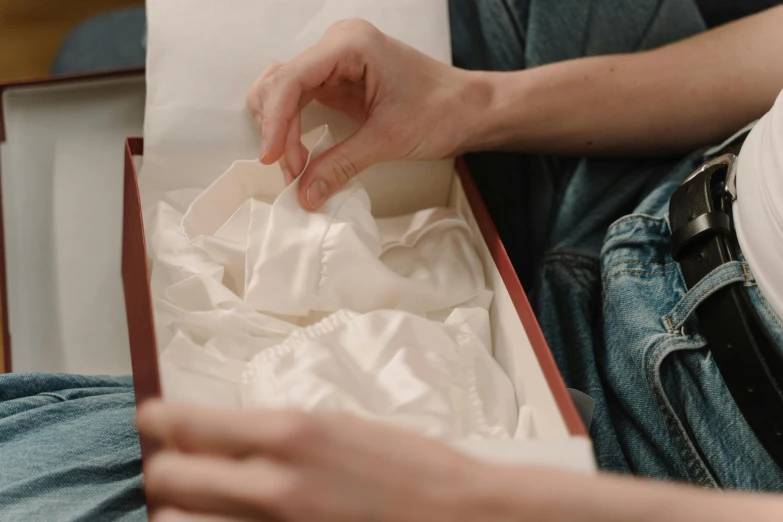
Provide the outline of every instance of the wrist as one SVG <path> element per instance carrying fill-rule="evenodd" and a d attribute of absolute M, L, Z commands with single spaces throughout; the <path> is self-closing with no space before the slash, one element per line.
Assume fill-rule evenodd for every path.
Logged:
<path fill-rule="evenodd" d="M 536 520 L 547 519 L 539 517 L 543 514 L 541 499 L 530 493 L 533 488 L 528 471 L 524 468 L 503 466 L 482 463 L 472 475 L 473 482 L 469 490 L 468 503 L 463 508 L 464 520 L 481 520 L 491 522 L 517 522 L 521 520 Z"/>
<path fill-rule="evenodd" d="M 496 104 L 497 84 L 493 77 L 493 72 L 460 70 L 460 87 L 454 112 L 457 119 L 456 124 L 453 128 L 460 129 L 460 136 L 457 146 L 457 153 L 461 154 L 482 149 L 480 145 L 486 141 L 488 132 L 492 126 L 492 113 Z"/>
<path fill-rule="evenodd" d="M 591 505 L 589 494 L 585 497 L 585 492 L 591 488 L 597 477 L 577 475 L 559 470 L 537 467 L 501 466 L 488 466 L 489 470 L 482 489 L 481 501 L 484 507 L 483 513 L 488 515 L 485 519 L 494 522 L 518 522 L 522 520 L 567 520 L 577 522 L 599 521 L 606 522 L 621 520 L 626 522 L 632 518 L 609 517 L 608 513 Z"/>
<path fill-rule="evenodd" d="M 469 480 L 461 494 L 462 502 L 460 508 L 460 520 L 468 521 L 479 520 L 490 522 L 509 522 L 514 519 L 509 517 L 511 509 L 510 503 L 506 498 L 506 488 L 501 486 L 506 476 L 505 469 L 481 462 L 473 461 L 475 467 L 468 476 Z"/>
<path fill-rule="evenodd" d="M 525 83 L 519 80 L 525 77 L 519 73 L 480 71 L 463 71 L 466 73 L 464 103 L 461 112 L 463 116 L 462 125 L 466 132 L 460 152 L 478 151 L 507 148 L 509 144 L 518 140 L 518 134 L 523 127 L 521 120 L 525 106 L 522 100 L 527 96 Z"/>

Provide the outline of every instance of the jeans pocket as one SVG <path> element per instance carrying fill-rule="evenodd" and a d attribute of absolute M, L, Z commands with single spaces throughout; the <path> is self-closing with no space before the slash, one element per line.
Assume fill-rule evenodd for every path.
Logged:
<path fill-rule="evenodd" d="M 703 352 L 707 349 L 705 340 L 697 334 L 688 336 L 678 331 L 661 338 L 660 343 L 649 353 L 645 366 L 646 376 L 657 408 L 661 414 L 670 442 L 675 448 L 682 465 L 687 472 L 690 480 L 704 487 L 720 487 L 716 477 L 699 445 L 686 412 L 689 406 L 683 406 L 683 398 L 700 392 L 697 384 L 682 378 L 681 355 L 691 352 Z"/>
<path fill-rule="evenodd" d="M 666 316 L 661 318 L 666 334 L 648 356 L 646 369 L 656 403 L 664 418 L 668 432 L 677 445 L 684 465 L 693 479 L 704 486 L 717 487 L 720 482 L 702 445 L 711 443 L 713 438 L 703 436 L 710 431 L 709 424 L 714 423 L 716 432 L 720 430 L 721 421 L 709 419 L 715 410 L 716 396 L 726 395 L 725 385 L 706 346 L 706 340 L 699 334 L 694 313 L 700 304 L 712 294 L 728 285 L 747 282 L 748 273 L 743 264 L 735 261 L 716 268 L 686 293 Z M 726 415 L 734 415 L 735 408 L 724 398 Z"/>

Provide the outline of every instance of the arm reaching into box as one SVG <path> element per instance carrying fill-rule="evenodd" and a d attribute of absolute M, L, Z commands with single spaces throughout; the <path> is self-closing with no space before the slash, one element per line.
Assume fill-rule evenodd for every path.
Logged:
<path fill-rule="evenodd" d="M 313 99 L 349 114 L 363 124 L 359 131 L 309 167 L 302 180 L 299 199 L 306 208 L 316 208 L 352 176 L 378 162 L 400 159 L 439 159 L 471 150 L 508 149 L 550 153 L 603 155 L 664 154 L 685 151 L 720 139 L 767 111 L 783 85 L 783 66 L 777 57 L 783 52 L 783 39 L 779 38 L 783 15 L 783 6 L 648 52 L 581 58 L 517 72 L 470 72 L 448 67 L 383 34 L 365 21 L 346 21 L 333 26 L 316 45 L 288 63 L 270 65 L 248 94 L 248 104 L 264 137 L 262 161 L 269 164 L 282 158 L 289 183 L 305 164 L 299 137 L 300 110 Z"/>
<path fill-rule="evenodd" d="M 451 157 L 462 151 L 457 146 L 468 139 L 465 112 L 461 110 L 459 100 L 470 95 L 470 73 L 441 63 L 382 33 L 364 20 L 347 20 L 333 25 L 316 45 L 286 64 L 272 63 L 264 72 L 248 94 L 247 101 L 262 134 L 261 161 L 267 164 L 280 160 L 287 184 L 304 169 L 306 153 L 300 142 L 300 110 L 313 99 L 347 114 L 362 124 L 360 130 L 313 162 L 304 176 L 299 200 L 305 208 L 317 208 L 332 193 L 361 171 L 376 163 L 400 159 L 428 159 Z M 479 100 L 470 100 L 464 107 L 480 106 Z M 459 138 L 454 134 L 461 131 L 467 135 Z"/>
<path fill-rule="evenodd" d="M 146 473 L 147 494 L 162 508 L 152 520 L 252 520 L 361 522 L 366 520 L 403 522 L 546 521 L 553 520 L 617 522 L 689 522 L 696 519 L 719 521 L 752 520 L 760 522 L 778 520 L 783 508 L 781 498 L 733 493 L 722 494 L 697 489 L 605 476 L 598 478 L 545 469 L 496 466 L 473 461 L 435 441 L 343 415 L 310 416 L 306 414 L 277 412 L 250 413 L 157 404 L 146 405 L 139 413 L 140 432 L 181 451 L 165 451 L 151 461 Z"/>

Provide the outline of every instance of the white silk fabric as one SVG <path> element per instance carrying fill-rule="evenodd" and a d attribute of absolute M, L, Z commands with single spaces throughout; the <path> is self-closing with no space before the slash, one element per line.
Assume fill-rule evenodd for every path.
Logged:
<path fill-rule="evenodd" d="M 316 212 L 303 212 L 297 198 L 298 180 L 273 200 L 261 186 L 264 167 L 256 162 L 237 163 L 194 201 L 183 218 L 183 228 L 190 239 L 200 238 L 208 243 L 219 241 L 224 248 L 226 240 L 248 237 L 243 271 L 240 266 L 239 248 L 233 250 L 236 261 L 228 263 L 234 287 L 247 303 L 259 311 L 292 316 L 307 316 L 311 311 L 330 312 L 346 308 L 360 312 L 389 308 L 402 308 L 422 313 L 450 308 L 477 296 L 484 288 L 482 266 L 472 245 L 468 226 L 452 209 L 435 208 L 399 217 L 375 220 L 371 214 L 370 201 L 360 182 L 353 180 Z M 327 128 L 314 146 L 311 157 L 336 144 Z"/>
<path fill-rule="evenodd" d="M 427 435 L 454 439 L 513 438 L 519 417 L 512 382 L 492 357 L 488 312 L 492 294 L 485 287 L 483 268 L 475 250 L 471 230 L 454 209 L 434 208 L 398 217 L 374 219 L 366 192 L 359 181 L 352 181 L 315 213 L 303 210 L 297 200 L 297 182 L 281 191 L 279 167 L 239 161 L 203 192 L 172 191 L 148 213 L 147 228 L 152 260 L 152 286 L 164 395 L 169 400 L 251 408 L 282 407 L 349 412 L 414 430 Z M 335 143 L 327 129 L 320 131 L 311 158 Z M 177 209 L 192 201 L 184 214 Z"/>
<path fill-rule="evenodd" d="M 297 330 L 284 342 L 259 354 L 245 367 L 240 390 L 242 404 L 246 407 L 292 407 L 315 411 L 344 411 L 392 424 L 432 436 L 451 438 L 508 439 L 515 433 L 517 416 L 513 385 L 477 336 L 468 329 L 460 329 L 458 318 L 443 324 L 411 313 L 392 310 L 381 310 L 364 314 L 341 311 L 311 326 Z M 486 315 L 486 310 L 476 309 L 475 313 Z"/>

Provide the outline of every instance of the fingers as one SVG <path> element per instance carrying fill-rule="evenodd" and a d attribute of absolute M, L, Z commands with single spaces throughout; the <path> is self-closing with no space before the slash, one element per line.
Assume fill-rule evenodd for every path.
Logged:
<path fill-rule="evenodd" d="M 267 165 L 279 160 L 287 148 L 288 137 L 293 133 L 290 128 L 303 99 L 314 90 L 326 85 L 335 85 L 342 81 L 359 82 L 364 78 L 369 54 L 383 36 L 376 28 L 364 21 L 346 21 L 334 25 L 317 44 L 286 64 L 272 63 L 264 72 L 248 94 L 247 104 L 262 132 L 261 161 Z M 287 162 L 291 162 L 293 158 L 287 158 Z"/>
<path fill-rule="evenodd" d="M 154 457 L 145 468 L 145 490 L 150 499 L 162 506 L 175 508 L 189 512 L 217 514 L 243 520 L 279 512 L 301 489 L 299 476 L 290 469 L 278 463 L 261 458 L 257 458 L 240 461 L 208 456 L 179 454 L 171 452 L 164 452 Z"/>
<path fill-rule="evenodd" d="M 260 157 L 261 163 L 270 164 L 280 159 L 286 149 L 287 137 L 295 133 L 289 129 L 292 123 L 296 125 L 295 118 L 299 119 L 299 108 L 312 98 L 308 92 L 318 87 L 327 80 L 334 71 L 337 57 L 327 49 L 316 46 L 310 49 L 292 61 L 286 64 L 273 63 L 267 68 L 248 95 L 247 103 L 262 134 L 262 143 Z"/>
<path fill-rule="evenodd" d="M 165 447 L 175 447 L 185 452 L 194 452 L 239 457 L 256 454 L 272 455 L 287 458 L 302 457 L 314 448 L 325 443 L 326 433 L 318 417 L 299 412 L 261 412 L 235 411 L 183 405 L 167 405 L 159 401 L 150 401 L 139 409 L 137 421 L 140 433 L 155 440 Z"/>
<path fill-rule="evenodd" d="M 278 69 L 282 64 L 273 60 L 265 69 L 248 92 L 246 98 L 246 104 L 248 109 L 253 117 L 256 128 L 261 135 L 263 130 L 263 107 L 260 92 L 264 79 Z M 266 155 L 267 150 L 266 141 L 262 135 L 262 138 L 259 154 L 259 160 L 263 160 Z"/>
<path fill-rule="evenodd" d="M 298 120 L 298 108 L 302 91 L 295 78 L 293 73 L 288 72 L 288 68 L 280 68 L 273 75 L 272 88 L 268 87 L 262 91 L 262 116 L 261 120 L 262 130 L 262 150 L 260 156 L 261 163 L 270 164 L 278 160 L 285 150 L 286 141 L 292 121 L 296 116 Z"/>
<path fill-rule="evenodd" d="M 306 156 L 303 156 L 303 145 L 301 141 L 301 115 L 297 114 L 290 121 L 288 133 L 286 140 L 285 151 L 279 162 L 284 178 L 286 186 L 290 185 L 294 178 L 301 173 L 306 161 Z"/>
<path fill-rule="evenodd" d="M 383 148 L 384 144 L 375 137 L 372 127 L 366 126 L 360 129 L 349 138 L 325 152 L 311 163 L 303 174 L 299 186 L 299 199 L 301 204 L 305 209 L 316 210 L 331 196 L 358 174 L 372 165 L 388 159 Z"/>

